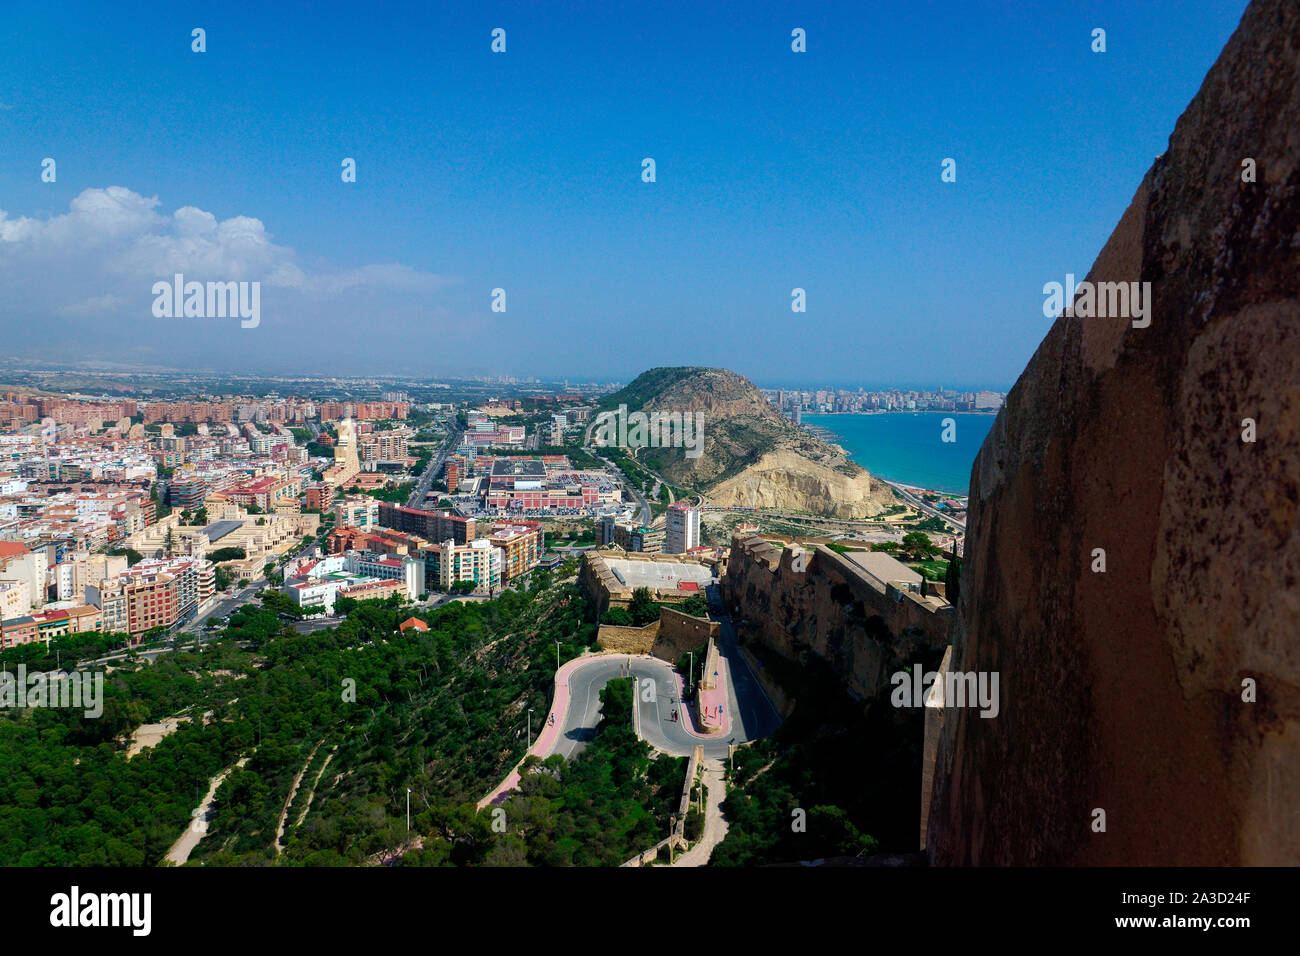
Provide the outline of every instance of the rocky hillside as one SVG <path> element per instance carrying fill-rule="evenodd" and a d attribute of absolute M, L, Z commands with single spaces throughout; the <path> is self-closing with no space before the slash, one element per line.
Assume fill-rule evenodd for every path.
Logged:
<path fill-rule="evenodd" d="M 1014 388 L 978 456 L 973 472 L 954 670 L 999 672 L 1004 701 L 996 720 L 967 709 L 947 709 L 935 774 L 928 850 L 934 862 L 955 864 L 1296 865 L 1300 860 L 1300 357 L 1300 6 L 1293 0 L 1254 0 L 1092 267 L 1090 281 L 1150 282 L 1152 306 L 1146 328 L 1122 318 L 1058 318 Z"/>
<path fill-rule="evenodd" d="M 784 418 L 746 377 L 724 369 L 697 367 L 651 369 L 601 402 L 601 410 L 615 411 L 624 404 L 629 412 L 666 413 L 702 414 L 704 440 L 698 457 L 690 457 L 683 448 L 643 447 L 636 452 L 637 459 L 675 485 L 704 494 L 712 504 L 807 512 L 844 517 L 865 517 L 878 513 L 894 499 L 891 490 L 848 459 L 843 450 L 801 430 Z"/>

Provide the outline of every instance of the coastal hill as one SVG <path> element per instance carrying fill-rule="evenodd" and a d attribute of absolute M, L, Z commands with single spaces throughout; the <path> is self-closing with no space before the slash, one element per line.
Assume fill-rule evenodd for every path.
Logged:
<path fill-rule="evenodd" d="M 602 399 L 599 410 L 653 413 L 684 413 L 694 423 L 696 413 L 703 414 L 703 441 L 698 456 L 689 455 L 685 448 L 652 446 L 635 449 L 636 459 L 676 486 L 705 495 L 710 504 L 803 512 L 847 518 L 861 518 L 878 514 L 894 501 L 893 491 L 850 460 L 843 450 L 797 427 L 782 416 L 746 377 L 725 369 L 701 367 L 667 367 L 648 370 L 624 388 Z"/>

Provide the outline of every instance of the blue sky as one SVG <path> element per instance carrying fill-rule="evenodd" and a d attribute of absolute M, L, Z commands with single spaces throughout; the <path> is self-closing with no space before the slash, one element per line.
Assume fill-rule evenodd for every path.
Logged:
<path fill-rule="evenodd" d="M 0 50 L 0 331 L 11 355 L 326 374 L 477 372 L 611 380 L 667 364 L 721 364 L 769 385 L 817 382 L 1009 387 L 1045 333 L 1042 284 L 1086 271 L 1241 16 L 1245 0 L 1068 3 L 920 2 L 891 3 L 377 3 L 9 5 Z M 179 268 L 195 280 L 261 280 L 261 325 L 241 330 L 238 320 L 154 318 L 151 285 Z M 358 182 L 340 182 L 342 158 L 357 159 Z M 191 53 L 191 28 L 207 30 L 207 53 Z M 806 289 L 808 312 L 791 313 L 791 288 Z M 939 181 L 943 158 L 957 159 L 957 183 Z M 492 28 L 507 30 L 507 53 L 490 52 Z M 42 158 L 57 160 L 57 182 L 40 182 Z M 641 159 L 655 158 L 658 182 L 641 182 Z M 790 51 L 792 28 L 807 31 L 807 53 Z M 1090 51 L 1092 28 L 1106 29 L 1106 53 Z M 506 289 L 507 312 L 489 310 L 494 287 Z"/>

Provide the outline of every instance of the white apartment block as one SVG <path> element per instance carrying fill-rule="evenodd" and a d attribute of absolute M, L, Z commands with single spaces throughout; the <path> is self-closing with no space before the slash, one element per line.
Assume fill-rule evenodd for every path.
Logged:
<path fill-rule="evenodd" d="M 667 509 L 665 515 L 666 520 L 664 546 L 664 553 L 684 553 L 700 546 L 700 510 L 678 502 Z"/>

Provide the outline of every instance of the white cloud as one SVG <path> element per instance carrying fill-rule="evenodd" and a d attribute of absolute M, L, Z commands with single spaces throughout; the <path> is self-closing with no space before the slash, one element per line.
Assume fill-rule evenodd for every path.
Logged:
<path fill-rule="evenodd" d="M 29 296 L 14 295 L 31 306 L 43 305 L 52 313 L 71 315 L 91 302 L 134 301 L 156 281 L 180 273 L 199 281 L 252 280 L 314 296 L 330 296 L 354 289 L 419 295 L 448 285 L 451 280 L 398 263 L 366 265 L 335 270 L 303 267 L 293 248 L 275 243 L 261 220 L 243 215 L 219 221 L 212 213 L 185 205 L 169 215 L 158 213 L 159 198 L 146 198 L 122 186 L 86 189 L 71 201 L 68 213 L 46 218 L 11 217 L 0 209 L 0 269 L 11 292 L 15 283 L 28 285 Z"/>

